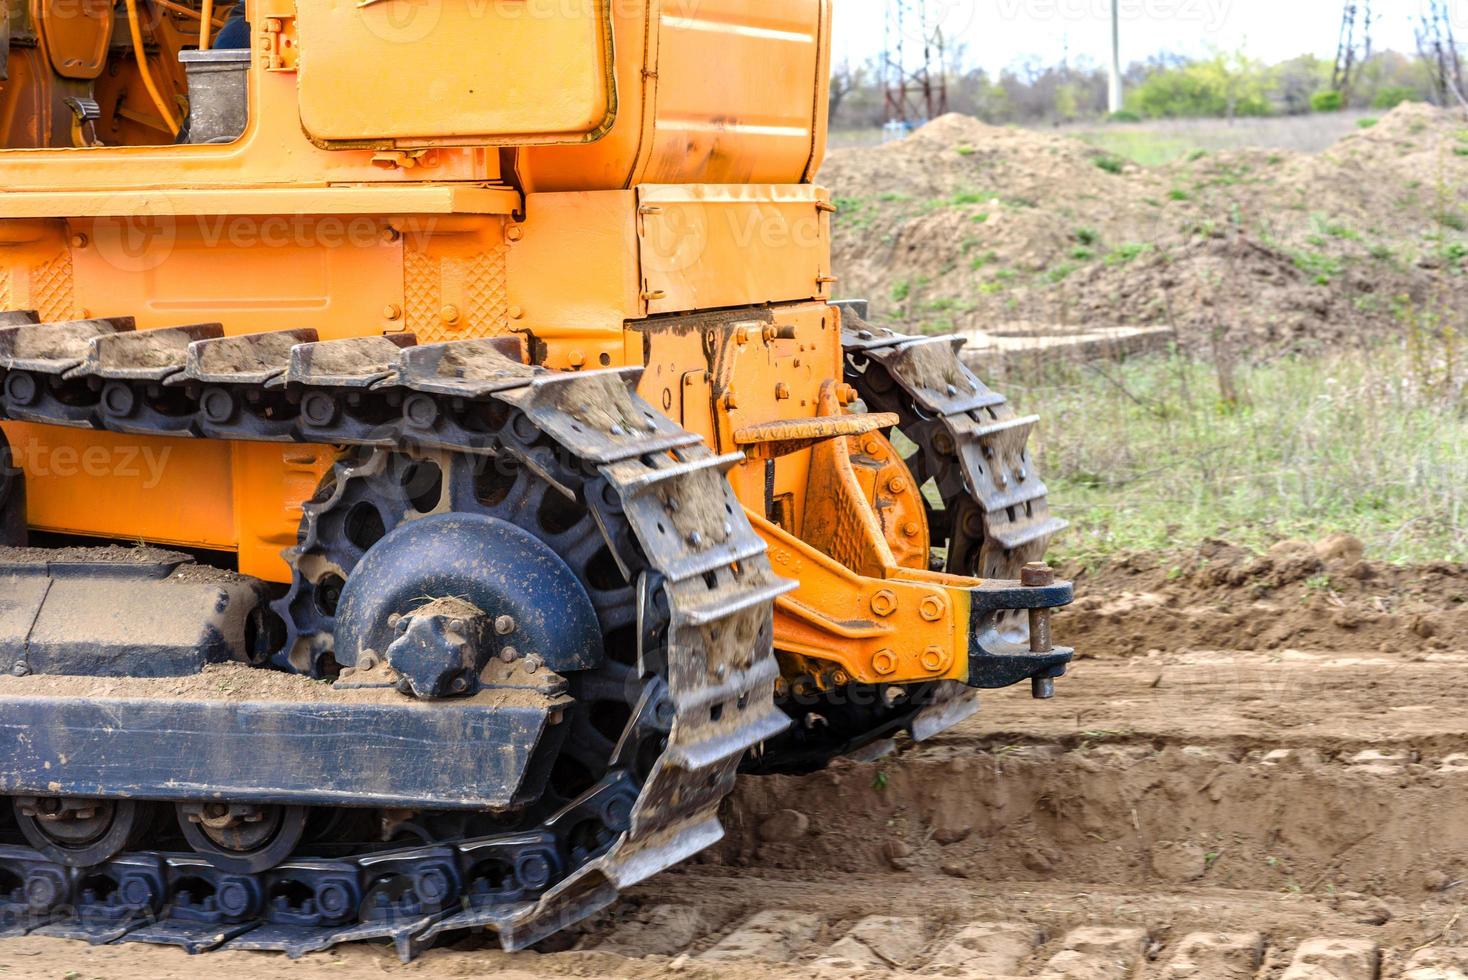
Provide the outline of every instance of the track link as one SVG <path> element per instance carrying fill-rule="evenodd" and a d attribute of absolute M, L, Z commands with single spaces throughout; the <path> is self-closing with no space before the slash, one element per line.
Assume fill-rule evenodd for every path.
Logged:
<path fill-rule="evenodd" d="M 747 749 L 779 733 L 788 723 L 772 702 L 778 667 L 771 653 L 773 599 L 793 585 L 775 576 L 723 473 L 731 463 L 634 396 L 639 369 L 562 374 L 523 364 L 498 340 L 416 346 L 410 336 L 320 342 L 310 330 L 225 338 L 216 324 L 137 332 L 128 317 L 45 324 L 25 312 L 0 316 L 0 404 L 4 418 L 142 434 L 215 439 L 285 441 L 512 459 L 588 509 L 640 602 L 637 664 L 643 692 L 606 775 L 594 788 L 529 831 L 294 861 L 257 875 L 224 874 L 200 856 L 132 850 L 96 868 L 68 869 L 25 847 L 0 849 L 0 910 L 9 936 L 33 932 L 100 943 L 133 940 L 176 944 L 195 952 L 218 947 L 283 950 L 293 957 L 355 939 L 391 939 L 405 959 L 446 933 L 491 926 L 506 949 L 520 949 L 609 905 L 620 891 L 712 845 L 722 834 L 716 812 Z M 287 621 L 288 641 L 265 659 L 275 667 L 318 677 L 328 670 L 324 623 L 301 622 L 293 600 L 324 585 L 301 559 L 318 545 L 319 520 L 351 477 L 340 469 L 327 494 L 306 508 L 291 594 L 276 605 Z M 650 739 L 661 748 L 652 760 L 630 757 Z M 590 822 L 602 831 L 590 844 L 576 831 Z"/>

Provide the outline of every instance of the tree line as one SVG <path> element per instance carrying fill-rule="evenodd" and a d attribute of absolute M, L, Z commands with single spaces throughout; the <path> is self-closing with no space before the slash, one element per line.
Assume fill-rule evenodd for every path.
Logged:
<path fill-rule="evenodd" d="M 1441 103 L 1456 96 L 1442 84 L 1441 68 L 1425 58 L 1392 51 L 1375 52 L 1355 67 L 1349 91 L 1340 91 L 1333 61 L 1308 55 L 1269 65 L 1240 51 L 1217 51 L 1204 58 L 1159 55 L 1126 68 L 1126 118 L 1227 117 L 1297 114 L 1353 108 L 1389 109 L 1404 101 L 1419 100 Z M 950 111 L 972 115 L 991 123 L 1058 123 L 1097 119 L 1107 116 L 1107 72 L 1103 66 L 1086 60 L 1047 65 L 1034 61 L 1021 61 L 993 75 L 981 68 L 966 66 L 966 51 L 949 50 L 943 70 Z M 831 105 L 832 127 L 853 129 L 880 126 L 886 121 L 880 62 L 875 59 L 862 64 L 843 63 L 833 72 Z"/>

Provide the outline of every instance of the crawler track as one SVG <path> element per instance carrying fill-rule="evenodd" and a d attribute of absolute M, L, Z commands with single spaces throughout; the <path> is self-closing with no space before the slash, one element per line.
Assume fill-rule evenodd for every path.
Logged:
<path fill-rule="evenodd" d="M 21 846 L 0 851 L 4 931 L 102 941 L 137 940 L 175 944 L 197 951 L 219 947 L 274 949 L 297 955 L 353 939 L 392 938 L 405 958 L 456 930 L 491 926 L 508 948 L 523 947 L 612 903 L 619 891 L 698 852 L 721 836 L 716 814 L 744 752 L 786 726 L 771 700 L 777 666 L 769 652 L 772 600 L 789 586 L 773 574 L 723 475 L 725 461 L 629 393 L 636 371 L 562 375 L 518 363 L 489 341 L 416 347 L 379 339 L 318 343 L 308 330 L 225 339 L 213 325 L 136 333 L 126 318 L 35 325 L 27 314 L 13 314 L 0 332 L 4 416 L 13 419 L 181 437 L 309 442 L 358 447 L 306 511 L 291 593 L 275 605 L 285 624 L 283 644 L 258 651 L 258 664 L 316 677 L 332 675 L 331 611 L 320 590 L 337 586 L 372 541 L 345 536 L 356 552 L 327 554 L 324 521 L 367 474 L 427 460 L 440 470 L 428 500 L 422 490 L 364 497 L 386 531 L 404 519 L 474 501 L 479 509 L 522 505 L 534 487 L 551 488 L 580 510 L 561 526 L 542 520 L 535 528 L 546 543 L 568 550 L 570 534 L 610 552 L 620 581 L 600 588 L 606 606 L 632 610 L 613 626 L 632 629 L 619 669 L 597 683 L 631 693 L 625 730 L 601 736 L 602 758 L 586 763 L 595 783 L 505 834 L 430 835 L 424 846 L 353 850 L 350 842 L 258 874 L 224 874 L 197 857 L 140 847 L 93 868 L 67 868 Z M 515 476 L 488 502 L 473 490 L 488 458 Z M 677 501 L 694 499 L 726 503 L 689 516 Z"/>

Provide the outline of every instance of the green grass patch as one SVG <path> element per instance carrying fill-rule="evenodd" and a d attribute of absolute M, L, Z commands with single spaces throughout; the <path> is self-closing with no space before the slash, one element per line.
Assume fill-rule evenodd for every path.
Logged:
<path fill-rule="evenodd" d="M 1124 172 L 1125 166 L 1125 161 L 1120 158 L 1112 156 L 1101 156 L 1094 159 L 1095 165 L 1102 170 L 1112 174 L 1118 175 Z"/>
<path fill-rule="evenodd" d="M 1127 264 L 1148 253 L 1153 250 L 1153 245 L 1145 243 L 1126 243 L 1115 248 L 1105 256 L 1105 263 L 1110 266 L 1118 266 Z"/>
<path fill-rule="evenodd" d="M 1191 200 L 1191 194 L 1187 191 L 1181 188 L 1174 188 L 1169 191 L 1169 199 L 1175 202 L 1185 202 Z"/>
<path fill-rule="evenodd" d="M 1072 263 L 1066 262 L 1050 267 L 1045 274 L 1045 279 L 1052 284 L 1057 284 L 1064 281 L 1077 270 L 1078 266 Z"/>
<path fill-rule="evenodd" d="M 1194 141 L 1184 136 L 1174 135 L 1142 128 L 1128 129 L 1107 129 L 1076 134 L 1088 144 L 1104 152 L 1105 156 L 1099 159 L 1118 159 L 1144 166 L 1156 166 L 1182 159 L 1199 149 Z"/>
<path fill-rule="evenodd" d="M 1101 559 L 1126 549 L 1163 549 L 1218 536 L 1260 550 L 1285 536 L 1315 539 L 1338 530 L 1361 536 L 1371 557 L 1393 561 L 1468 560 L 1468 422 L 1452 386 L 1422 383 L 1409 345 L 1399 343 L 1374 349 L 1291 357 L 1256 366 L 1241 365 L 1231 373 L 1234 400 L 1220 398 L 1219 370 L 1214 364 L 1168 353 L 1081 366 L 1058 361 L 1011 376 L 1007 392 L 1019 408 L 1042 409 L 1046 418 L 1036 438 L 1039 469 L 1050 488 L 1052 508 L 1073 525 L 1053 546 L 1062 558 Z"/>

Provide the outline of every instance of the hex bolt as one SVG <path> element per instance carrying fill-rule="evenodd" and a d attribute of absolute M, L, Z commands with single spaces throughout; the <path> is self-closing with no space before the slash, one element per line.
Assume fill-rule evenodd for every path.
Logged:
<path fill-rule="evenodd" d="M 499 635 L 504 636 L 514 632 L 516 628 L 516 622 L 510 615 L 502 615 L 496 618 L 494 625 L 495 632 Z"/>
<path fill-rule="evenodd" d="M 357 669 L 365 671 L 369 671 L 375 668 L 378 664 L 378 658 L 374 650 L 365 650 L 359 655 L 357 663 Z"/>
<path fill-rule="evenodd" d="M 889 491 L 894 494 L 900 494 L 906 491 L 908 485 L 906 479 L 900 475 L 891 477 L 888 482 L 887 487 Z"/>
<path fill-rule="evenodd" d="M 499 653 L 499 659 L 505 663 L 511 663 L 518 658 L 519 652 L 515 647 L 506 645 Z"/>
<path fill-rule="evenodd" d="M 883 648 L 873 655 L 872 662 L 873 669 L 880 675 L 888 675 L 895 672 L 897 668 L 897 656 L 892 650 Z"/>
<path fill-rule="evenodd" d="M 451 632 L 462 634 L 466 629 L 466 622 L 461 619 L 454 619 L 449 622 L 448 627 Z"/>
<path fill-rule="evenodd" d="M 941 598 L 933 594 L 924 598 L 920 604 L 920 613 L 924 620 L 931 622 L 935 622 L 941 619 L 945 610 L 945 604 Z"/>
<path fill-rule="evenodd" d="M 1047 700 L 1055 697 L 1055 687 L 1053 678 L 1047 677 L 1032 677 L 1032 698 L 1039 700 Z"/>
<path fill-rule="evenodd" d="M 902 526 L 902 533 L 907 537 L 917 537 L 920 531 L 919 525 L 915 522 L 909 521 Z"/>
<path fill-rule="evenodd" d="M 870 600 L 870 605 L 873 612 L 880 617 L 891 616 L 898 608 L 898 598 L 892 590 L 883 589 L 875 593 Z"/>
<path fill-rule="evenodd" d="M 524 666 L 527 672 L 532 674 L 538 671 L 544 663 L 543 659 L 537 654 L 532 653 L 526 656 Z"/>

